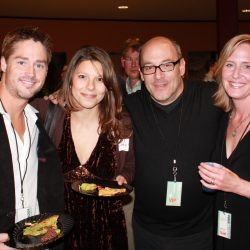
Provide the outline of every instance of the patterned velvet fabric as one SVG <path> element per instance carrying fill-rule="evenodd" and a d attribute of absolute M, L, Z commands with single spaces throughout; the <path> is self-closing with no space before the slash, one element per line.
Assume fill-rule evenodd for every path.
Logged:
<path fill-rule="evenodd" d="M 76 154 L 71 134 L 70 123 L 70 116 L 67 115 L 64 122 L 64 130 L 59 149 L 60 158 L 62 161 L 65 183 L 65 210 L 75 218 L 75 227 L 66 240 L 65 249 L 90 250 L 128 250 L 125 219 L 122 207 L 122 203 L 120 199 L 115 198 L 95 198 L 79 194 L 71 189 L 71 183 L 77 180 L 88 177 L 97 177 L 105 179 L 113 179 L 116 166 L 116 146 L 111 144 L 106 138 L 105 136 L 100 136 L 96 146 L 93 151 L 88 161 L 82 167 Z"/>

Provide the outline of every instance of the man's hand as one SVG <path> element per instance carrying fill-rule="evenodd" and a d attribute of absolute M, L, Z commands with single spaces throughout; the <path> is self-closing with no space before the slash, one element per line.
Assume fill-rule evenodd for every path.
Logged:
<path fill-rule="evenodd" d="M 58 92 L 60 91 L 57 91 L 53 93 L 48 96 L 46 96 L 42 97 L 46 100 L 50 100 L 52 103 L 57 104 L 58 104 Z"/>
<path fill-rule="evenodd" d="M 0 250 L 16 250 L 16 248 L 13 248 L 9 247 L 5 244 L 9 239 L 9 238 L 8 234 L 4 233 L 0 233 Z"/>

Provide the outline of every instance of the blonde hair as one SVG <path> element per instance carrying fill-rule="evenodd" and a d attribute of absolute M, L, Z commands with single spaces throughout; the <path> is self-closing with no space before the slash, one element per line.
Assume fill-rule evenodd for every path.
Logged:
<path fill-rule="evenodd" d="M 223 86 L 222 81 L 222 70 L 224 65 L 226 61 L 239 46 L 240 45 L 244 43 L 250 44 L 250 34 L 241 34 L 236 36 L 235 36 L 228 41 L 224 46 L 220 54 L 219 58 L 217 62 L 215 71 L 215 75 L 217 82 L 219 85 L 218 89 L 214 95 L 215 105 L 221 108 L 225 111 L 230 111 L 233 107 L 233 103 L 231 99 L 226 92 Z"/>

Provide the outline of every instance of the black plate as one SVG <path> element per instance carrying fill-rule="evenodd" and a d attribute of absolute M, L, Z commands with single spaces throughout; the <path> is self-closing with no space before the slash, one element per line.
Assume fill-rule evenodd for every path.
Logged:
<path fill-rule="evenodd" d="M 26 223 L 31 223 L 40 222 L 40 221 L 49 217 L 56 214 L 50 213 L 44 213 L 46 214 L 42 214 L 30 217 L 21 221 L 17 223 L 16 223 L 15 227 L 13 231 L 13 239 L 15 243 L 15 247 L 18 248 L 32 248 L 36 247 L 45 246 L 61 238 L 67 234 L 72 228 L 74 223 L 73 219 L 70 215 L 66 214 L 59 214 L 58 222 L 58 226 L 61 230 L 60 234 L 56 237 L 51 239 L 50 240 L 45 242 L 41 242 L 41 237 L 39 236 L 23 236 L 23 230 L 26 226 Z"/>
<path fill-rule="evenodd" d="M 131 186 L 126 184 L 121 186 L 119 185 L 118 185 L 117 181 L 108 180 L 98 179 L 87 179 L 83 180 L 79 180 L 72 183 L 71 188 L 78 193 L 90 196 L 102 198 L 120 197 L 128 195 L 133 189 Z M 98 191 L 97 189 L 93 191 L 80 191 L 80 185 L 84 183 L 93 183 L 100 186 L 114 188 L 125 188 L 126 190 L 126 192 L 121 193 L 109 196 L 100 196 L 98 195 Z"/>

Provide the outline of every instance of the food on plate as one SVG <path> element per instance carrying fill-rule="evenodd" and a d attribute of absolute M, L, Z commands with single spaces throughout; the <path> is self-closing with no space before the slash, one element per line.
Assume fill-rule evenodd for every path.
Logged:
<path fill-rule="evenodd" d="M 94 192 L 95 195 L 102 196 L 113 196 L 118 194 L 125 193 L 127 190 L 124 188 L 115 188 L 107 187 L 100 185 L 99 185 L 92 183 L 83 183 L 79 185 L 79 188 L 80 192 L 85 193 L 90 193 Z"/>
<path fill-rule="evenodd" d="M 101 196 L 111 196 L 122 193 L 126 192 L 126 189 L 124 188 L 113 188 L 105 187 L 103 188 L 99 188 L 98 191 L 98 195 Z"/>
<path fill-rule="evenodd" d="M 97 185 L 93 183 L 82 183 L 80 186 L 80 191 L 84 192 L 85 191 L 95 191 L 97 189 Z"/>
<path fill-rule="evenodd" d="M 44 235 L 41 236 L 41 242 L 46 242 L 56 237 L 60 234 L 60 229 L 58 233 L 58 228 L 56 231 L 53 227 L 49 227 L 48 226 L 47 231 Z"/>
<path fill-rule="evenodd" d="M 60 234 L 61 230 L 58 228 L 57 224 L 59 215 L 52 215 L 38 222 L 31 223 L 27 223 L 25 224 L 26 226 L 23 230 L 23 235 L 26 236 L 41 236 L 41 241 L 44 242 L 56 237 Z"/>

